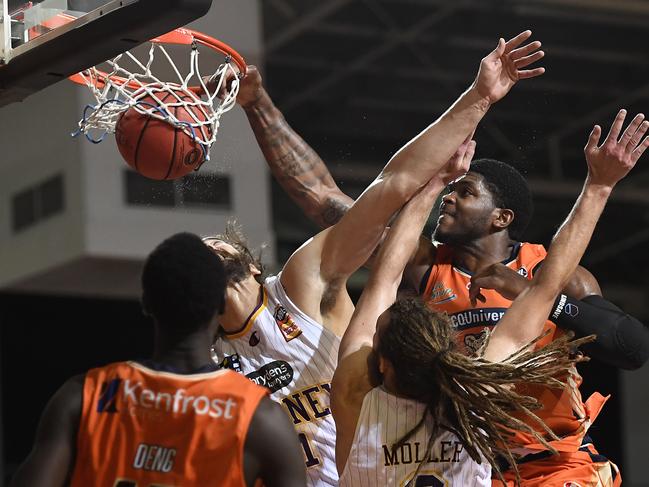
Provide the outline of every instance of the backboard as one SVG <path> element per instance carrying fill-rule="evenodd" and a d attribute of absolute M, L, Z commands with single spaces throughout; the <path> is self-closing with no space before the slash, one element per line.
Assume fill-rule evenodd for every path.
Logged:
<path fill-rule="evenodd" d="M 102 62 L 177 27 L 182 26 L 206 14 L 213 0 L 0 0 L 2 15 L 0 19 L 0 106 L 22 100 L 31 94 L 82 70 Z"/>

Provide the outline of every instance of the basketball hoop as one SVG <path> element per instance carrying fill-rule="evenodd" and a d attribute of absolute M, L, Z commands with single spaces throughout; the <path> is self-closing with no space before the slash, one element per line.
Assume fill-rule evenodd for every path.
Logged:
<path fill-rule="evenodd" d="M 142 62 L 128 51 L 106 62 L 110 70 L 103 71 L 94 66 L 68 78 L 78 84 L 88 86 L 97 103 L 86 106 L 78 129 L 73 135 L 83 134 L 93 143 L 100 143 L 108 133 L 115 133 L 115 127 L 123 113 L 132 108 L 142 115 L 161 120 L 186 133 L 202 148 L 205 160 L 209 160 L 210 149 L 216 138 L 222 114 L 228 111 L 234 106 L 239 88 L 239 79 L 246 74 L 246 62 L 232 47 L 207 35 L 185 28 L 180 28 L 151 40 L 146 61 Z M 198 57 L 200 44 L 224 55 L 225 59 L 209 77 L 203 77 L 199 69 Z M 189 73 L 182 76 L 166 49 L 164 45 L 182 45 L 191 47 Z M 171 82 L 162 81 L 151 70 L 156 53 L 166 59 L 177 77 L 177 81 Z M 122 60 L 134 63 L 137 69 L 126 69 Z M 179 111 L 190 116 L 190 120 L 175 117 Z M 231 78 L 230 86 L 226 85 Z"/>

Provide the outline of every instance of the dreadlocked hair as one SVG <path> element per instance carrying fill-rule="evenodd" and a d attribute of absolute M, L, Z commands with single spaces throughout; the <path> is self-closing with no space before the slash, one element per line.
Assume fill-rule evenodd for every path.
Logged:
<path fill-rule="evenodd" d="M 229 271 L 229 281 L 237 282 L 248 276 L 249 264 L 253 265 L 262 273 L 254 278 L 261 284 L 265 276 L 265 268 L 262 262 L 262 256 L 265 246 L 262 246 L 256 253 L 251 250 L 247 239 L 243 233 L 241 226 L 234 220 L 228 220 L 224 233 L 211 236 L 203 237 L 203 241 L 218 240 L 231 245 L 239 252 L 236 263 L 232 263 L 228 262 L 229 259 L 225 259 L 226 271 Z"/>
<path fill-rule="evenodd" d="M 447 315 L 430 310 L 420 298 L 407 298 L 396 301 L 389 309 L 390 321 L 382 333 L 378 348 L 379 354 L 390 361 L 394 368 L 397 393 L 426 404 L 426 411 L 419 423 L 393 446 L 393 450 L 399 448 L 423 426 L 428 415 L 432 420 L 432 429 L 424 458 L 429 457 L 434 441 L 444 429 L 456 435 L 471 458 L 478 463 L 487 460 L 499 477 L 504 482 L 497 458 L 504 457 L 512 467 L 520 481 L 515 459 L 508 442 L 516 429 L 531 434 L 552 453 L 557 451 L 547 442 L 558 438 L 533 411 L 542 406 L 535 398 L 517 393 L 514 386 L 521 384 L 533 384 L 556 388 L 566 387 L 564 378 L 572 365 L 588 359 L 575 352 L 578 346 L 594 340 L 594 336 L 572 341 L 572 334 L 559 338 L 539 350 L 534 350 L 534 346 L 541 336 L 520 349 L 502 362 L 490 362 L 477 357 L 468 357 L 456 350 L 455 332 Z M 549 437 L 538 432 L 527 423 L 536 423 Z M 522 414 L 532 419 L 526 423 L 512 414 Z M 414 479 L 423 465 L 422 461 L 415 472 Z"/>

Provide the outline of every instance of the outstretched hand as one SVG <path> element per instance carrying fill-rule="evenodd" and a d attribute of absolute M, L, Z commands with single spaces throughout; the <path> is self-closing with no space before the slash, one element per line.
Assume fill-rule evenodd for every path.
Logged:
<path fill-rule="evenodd" d="M 590 184 L 612 187 L 629 173 L 644 152 L 649 146 L 649 137 L 643 138 L 649 128 L 649 121 L 644 120 L 644 114 L 636 115 L 620 138 L 619 136 L 627 114 L 626 110 L 622 109 L 618 113 L 612 125 L 609 133 L 602 145 L 598 146 L 602 131 L 599 125 L 594 126 L 584 150 L 588 166 L 588 180 Z"/>
<path fill-rule="evenodd" d="M 449 184 L 468 172 L 472 159 L 475 153 L 476 146 L 476 142 L 470 138 L 474 135 L 470 134 L 458 148 L 454 154 L 440 171 L 436 177 L 443 182 L 444 186 Z"/>
<path fill-rule="evenodd" d="M 544 57 L 544 52 L 539 50 L 541 41 L 533 41 L 519 48 L 523 42 L 530 38 L 532 32 L 528 30 L 523 32 L 506 42 L 500 37 L 497 47 L 481 61 L 479 70 L 474 85 L 480 95 L 487 99 L 491 103 L 495 103 L 504 97 L 519 80 L 540 76 L 545 72 L 545 68 L 541 67 L 530 69 L 523 69 Z"/>

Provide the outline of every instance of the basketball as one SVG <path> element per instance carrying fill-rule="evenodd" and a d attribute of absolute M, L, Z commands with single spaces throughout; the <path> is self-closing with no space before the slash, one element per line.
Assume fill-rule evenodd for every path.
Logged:
<path fill-rule="evenodd" d="M 200 143 L 181 127 L 177 127 L 167 122 L 139 112 L 132 106 L 119 119 L 115 128 L 116 142 L 121 155 L 130 166 L 143 176 L 156 180 L 172 180 L 182 177 L 199 167 L 205 161 L 205 153 Z M 206 122 L 208 118 L 198 106 L 168 106 L 168 112 L 180 121 L 189 123 Z M 174 90 L 175 96 L 172 92 L 156 94 L 161 103 L 171 103 L 192 102 L 191 96 L 180 90 Z M 137 102 L 145 106 L 160 106 L 159 102 L 153 96 L 145 96 Z M 194 129 L 198 135 L 208 139 L 211 135 L 211 131 L 207 125 Z"/>

